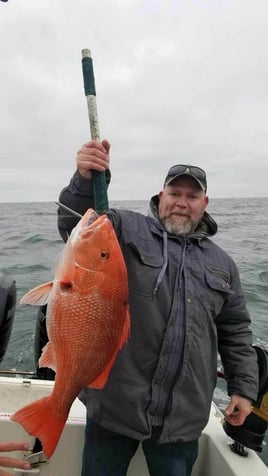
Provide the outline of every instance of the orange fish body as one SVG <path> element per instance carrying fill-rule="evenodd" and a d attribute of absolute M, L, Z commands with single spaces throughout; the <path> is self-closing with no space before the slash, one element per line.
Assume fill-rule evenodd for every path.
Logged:
<path fill-rule="evenodd" d="M 128 304 L 127 271 L 114 229 L 106 215 L 96 218 L 95 210 L 89 209 L 82 218 L 72 232 L 65 246 L 57 267 L 54 281 L 34 288 L 22 298 L 21 303 L 40 305 L 47 303 L 47 327 L 49 342 L 44 348 L 39 361 L 40 366 L 53 368 L 56 372 L 54 388 L 50 395 L 20 409 L 12 416 L 12 420 L 21 424 L 27 432 L 41 440 L 44 453 L 49 458 L 54 452 L 68 416 L 70 407 L 82 388 L 87 386 L 100 389 L 104 387 L 119 350 L 128 339 L 130 323 Z"/>

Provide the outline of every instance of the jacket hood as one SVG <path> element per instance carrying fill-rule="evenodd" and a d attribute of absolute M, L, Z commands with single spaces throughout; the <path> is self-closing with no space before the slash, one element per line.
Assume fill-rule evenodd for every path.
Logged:
<path fill-rule="evenodd" d="M 201 220 L 196 229 L 189 237 L 195 238 L 199 239 L 203 237 L 210 237 L 214 236 L 217 232 L 217 224 L 211 216 L 205 211 Z M 151 198 L 150 203 L 149 216 L 160 222 L 158 212 L 159 198 L 157 194 Z"/>

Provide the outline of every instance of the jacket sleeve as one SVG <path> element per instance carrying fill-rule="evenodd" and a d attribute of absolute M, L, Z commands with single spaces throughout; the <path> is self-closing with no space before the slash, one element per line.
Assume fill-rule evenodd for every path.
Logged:
<path fill-rule="evenodd" d="M 256 350 L 252 347 L 252 337 L 251 320 L 246 307 L 245 298 L 241 289 L 241 285 L 238 270 L 234 262 L 230 259 L 231 265 L 231 274 L 230 293 L 216 321 L 218 336 L 218 348 L 224 370 L 224 374 L 227 382 L 228 395 L 238 394 L 253 401 L 257 400 L 259 384 L 259 375 Z"/>
<path fill-rule="evenodd" d="M 95 208 L 92 181 L 84 177 L 77 171 L 76 171 L 70 181 L 69 185 L 62 190 L 59 196 L 59 202 L 73 210 L 81 215 L 85 213 L 88 208 Z M 66 242 L 72 230 L 79 221 L 79 217 L 77 217 L 67 210 L 59 206 L 58 211 L 58 229 L 62 239 Z M 111 177 L 109 168 L 106 172 L 106 183 L 108 188 Z"/>

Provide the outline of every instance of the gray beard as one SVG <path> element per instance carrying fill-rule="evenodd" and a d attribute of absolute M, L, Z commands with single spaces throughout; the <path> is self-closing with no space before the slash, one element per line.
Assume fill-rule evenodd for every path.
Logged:
<path fill-rule="evenodd" d="M 188 220 L 186 224 L 181 224 L 175 223 L 169 219 L 165 219 L 163 223 L 168 233 L 178 236 L 188 235 L 192 233 L 196 228 L 197 224 L 191 220 Z"/>

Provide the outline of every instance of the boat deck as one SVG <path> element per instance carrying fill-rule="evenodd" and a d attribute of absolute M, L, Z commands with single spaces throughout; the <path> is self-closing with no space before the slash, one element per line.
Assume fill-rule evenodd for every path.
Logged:
<path fill-rule="evenodd" d="M 254 451 L 248 449 L 248 457 L 242 457 L 233 453 L 229 446 L 230 441 L 222 428 L 222 415 L 213 403 L 211 410 L 210 420 L 201 437 L 199 455 L 191 476 L 268 476 L 268 469 Z M 32 474 L 44 476 L 80 476 L 81 463 L 86 415 L 84 406 L 77 398 L 72 406 L 68 420 L 56 450 L 49 462 L 28 471 L 15 471 L 16 476 L 28 476 Z M 28 441 L 33 447 L 35 439 L 27 434 L 19 424 L 10 421 L 10 415 L 23 406 L 50 393 L 54 383 L 41 380 L 34 380 L 12 377 L 0 377 L 0 441 L 17 440 Z M 140 446 L 129 467 L 128 476 L 149 476 L 141 447 Z M 17 453 L 18 457 L 24 458 L 25 453 Z"/>

